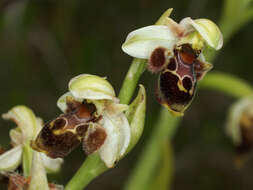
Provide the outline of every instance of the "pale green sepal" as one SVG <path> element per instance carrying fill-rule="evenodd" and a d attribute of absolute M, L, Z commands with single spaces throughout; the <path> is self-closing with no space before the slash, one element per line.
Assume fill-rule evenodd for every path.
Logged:
<path fill-rule="evenodd" d="M 114 166 L 121 157 L 122 157 L 126 150 L 129 144 L 131 134 L 129 125 L 127 119 L 123 113 L 115 115 L 109 115 L 108 113 L 104 113 L 103 118 L 103 127 L 104 127 L 106 131 L 107 137 L 104 143 L 100 149 L 99 148 L 99 153 L 101 158 L 104 162 L 108 168 L 110 168 Z"/>
<path fill-rule="evenodd" d="M 59 158 L 53 159 L 47 156 L 43 153 L 40 153 L 40 154 L 42 161 L 43 164 L 48 174 L 49 173 L 54 173 L 58 172 L 61 168 L 62 162 L 63 164 L 63 159 Z"/>
<path fill-rule="evenodd" d="M 20 165 L 22 157 L 22 146 L 20 145 L 21 146 L 17 146 L 6 152 L 0 155 L 0 172 L 7 171 L 13 171 Z"/>
<path fill-rule="evenodd" d="M 184 26 L 186 30 L 189 30 L 189 33 L 192 29 L 190 28 L 193 27 L 196 31 L 200 32 L 199 33 L 209 46 L 217 50 L 218 50 L 222 47 L 223 43 L 223 37 L 221 32 L 217 25 L 215 23 L 208 19 L 199 19 L 193 20 L 189 17 L 185 18 L 180 22 L 180 25 Z"/>
<path fill-rule="evenodd" d="M 113 100 L 115 99 L 115 92 L 113 88 L 109 82 L 104 78 L 94 75 L 85 74 L 81 74 L 71 79 L 69 83 L 69 89 L 72 94 L 75 98 L 82 99 L 100 100 L 104 99 Z"/>
<path fill-rule="evenodd" d="M 33 151 L 32 171 L 31 172 L 31 180 L 30 184 L 28 188 L 28 190 L 49 190 L 47 178 L 45 169 L 39 152 Z"/>
<path fill-rule="evenodd" d="M 153 25 L 145 27 L 136 30 L 128 34 L 126 40 L 122 46 L 122 50 L 129 55 L 138 58 L 144 59 L 148 59 L 155 48 L 160 47 L 164 47 L 168 49 L 173 49 L 173 48 L 176 43 L 178 39 L 176 34 L 167 26 L 159 25 Z"/>
<path fill-rule="evenodd" d="M 227 119 L 226 124 L 226 131 L 228 135 L 229 136 L 231 137 L 233 142 L 235 145 L 239 145 L 241 142 L 241 137 L 240 120 L 243 113 L 247 108 L 248 106 L 252 106 L 252 111 L 253 109 L 253 96 L 249 96 L 251 97 L 244 98 L 232 105 L 229 110 Z"/>
<path fill-rule="evenodd" d="M 36 128 L 36 117 L 32 110 L 25 106 L 21 106 L 16 106 L 9 111 L 1 116 L 5 119 L 13 120 L 22 131 L 23 137 L 23 142 L 24 142 L 29 139 L 33 139 L 32 138 L 34 135 Z"/>
<path fill-rule="evenodd" d="M 127 118 L 130 125 L 131 133 L 131 138 L 130 143 L 127 149 L 126 153 L 130 151 L 136 145 L 140 138 L 142 134 L 144 127 L 145 122 L 146 104 L 146 94 L 145 89 L 143 85 L 140 85 L 140 88 L 137 96 L 134 101 L 130 104 L 129 108 L 125 113 Z"/>

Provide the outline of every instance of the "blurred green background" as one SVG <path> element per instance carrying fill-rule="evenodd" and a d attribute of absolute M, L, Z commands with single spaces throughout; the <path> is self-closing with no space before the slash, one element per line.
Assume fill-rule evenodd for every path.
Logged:
<path fill-rule="evenodd" d="M 82 73 L 96 74 L 102 76 L 106 76 L 118 92 L 128 68 L 132 58 L 121 51 L 121 45 L 130 31 L 154 23 L 167 8 L 174 7 L 172 17 L 178 21 L 187 16 L 194 18 L 205 17 L 215 21 L 219 20 L 223 2 L 219 0 L 123 0 L 92 1 L 80 0 L 29 0 L 0 0 L 0 75 L 1 79 L 0 92 L 0 114 L 5 113 L 16 104 L 24 104 L 33 109 L 37 115 L 47 121 L 57 116 L 61 112 L 56 106 L 57 98 L 67 91 L 68 81 L 73 77 Z M 225 119 L 227 111 L 234 99 L 217 92 L 199 90 L 191 106 L 188 110 L 173 140 L 173 147 L 175 154 L 175 174 L 172 189 L 176 190 L 195 189 L 212 190 L 216 189 L 245 190 L 253 189 L 253 159 L 246 163 L 245 167 L 239 170 L 233 166 L 234 150 L 231 142 L 225 135 L 224 131 Z M 148 95 L 147 116 L 144 135 L 135 149 L 113 169 L 105 173 L 92 182 L 86 189 L 91 190 L 104 189 L 117 190 L 122 188 L 136 163 L 137 158 L 145 143 L 152 134 L 152 129 L 156 127 L 155 120 L 160 107 L 154 97 L 154 91 L 157 79 L 156 75 L 146 72 L 139 82 L 145 85 Z M 253 47 L 252 39 L 253 23 L 246 26 L 230 39 L 229 43 L 221 50 L 214 62 L 214 70 L 234 74 L 253 83 L 252 51 Z M 50 181 L 60 184 L 65 184 L 79 167 L 85 158 L 80 146 L 65 159 L 65 163 L 61 172 L 57 175 L 50 175 Z M 8 130 L 15 125 L 13 123 L 0 120 L 1 131 L 0 144 L 4 147 L 8 147 L 9 143 Z"/>

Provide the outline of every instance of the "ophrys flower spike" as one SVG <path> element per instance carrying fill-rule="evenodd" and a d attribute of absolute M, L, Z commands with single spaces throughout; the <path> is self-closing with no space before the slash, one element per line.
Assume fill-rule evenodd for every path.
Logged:
<path fill-rule="evenodd" d="M 183 19 L 178 23 L 168 17 L 158 24 L 161 25 L 152 25 L 138 29 L 132 32 L 127 36 L 126 40 L 122 46 L 122 50 L 126 53 L 137 58 L 148 59 L 147 69 L 154 73 L 159 73 L 158 87 L 156 95 L 159 102 L 170 110 L 174 115 L 183 115 L 184 112 L 190 104 L 194 96 L 196 90 L 197 82 L 203 78 L 208 71 L 212 68 L 212 64 L 205 61 L 205 58 L 202 52 L 206 46 L 219 50 L 222 46 L 223 40 L 222 34 L 216 24 L 207 19 L 198 19 L 194 20 L 188 17 Z M 172 9 L 170 9 L 166 12 L 171 13 Z"/>

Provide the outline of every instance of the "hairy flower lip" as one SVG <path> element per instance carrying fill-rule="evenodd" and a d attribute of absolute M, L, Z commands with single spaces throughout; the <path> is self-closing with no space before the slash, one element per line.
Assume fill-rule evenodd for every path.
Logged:
<path fill-rule="evenodd" d="M 102 160 L 103 160 L 107 167 L 113 167 L 118 160 L 122 157 L 126 150 L 130 141 L 131 133 L 129 124 L 124 113 L 123 112 L 128 109 L 128 105 L 120 104 L 119 99 L 115 96 L 115 92 L 111 84 L 107 81 L 105 77 L 101 77 L 94 75 L 86 74 L 82 74 L 77 76 L 70 80 L 69 85 L 69 91 L 60 97 L 57 102 L 58 107 L 65 113 L 67 109 L 67 97 L 70 97 L 75 100 L 81 103 L 84 101 L 94 104 L 96 108 L 96 114 L 102 118 L 97 123 L 104 128 L 106 132 L 106 138 L 103 145 L 97 151 L 95 147 L 83 147 L 83 149 L 87 151 L 94 150 L 99 153 Z M 89 146 L 89 141 L 85 142 L 89 137 L 84 138 L 83 146 Z"/>

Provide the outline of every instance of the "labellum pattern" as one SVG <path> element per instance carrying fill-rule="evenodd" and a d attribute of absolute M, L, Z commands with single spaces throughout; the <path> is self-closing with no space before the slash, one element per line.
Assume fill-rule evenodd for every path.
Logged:
<path fill-rule="evenodd" d="M 90 154 L 98 150 L 103 144 L 106 138 L 106 132 L 98 123 L 102 116 L 97 115 L 95 105 L 90 103 L 84 102 L 80 102 L 76 101 L 69 97 L 67 97 L 67 108 L 66 113 L 61 115 L 52 121 L 46 124 L 42 129 L 37 137 L 35 141 L 32 142 L 32 147 L 36 150 L 44 153 L 53 158 L 64 157 L 67 155 L 76 147 L 83 141 L 83 148 L 86 154 Z"/>
<path fill-rule="evenodd" d="M 161 47 L 157 48 L 153 51 L 149 60 L 149 64 L 148 68 L 153 72 L 160 71 L 158 83 L 157 98 L 160 103 L 165 106 L 173 113 L 177 115 L 183 115 L 184 111 L 190 104 L 194 96 L 196 89 L 197 81 L 201 80 L 207 71 L 211 69 L 211 64 L 205 62 L 200 60 L 199 56 L 201 52 L 198 50 L 194 50 L 190 44 L 184 44 L 174 48 L 173 55 L 166 53 L 167 49 Z"/>

